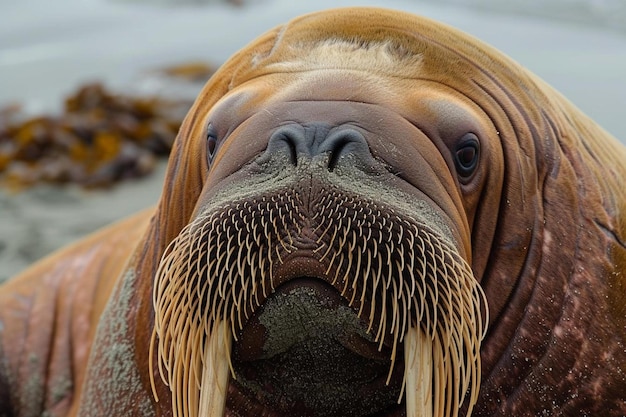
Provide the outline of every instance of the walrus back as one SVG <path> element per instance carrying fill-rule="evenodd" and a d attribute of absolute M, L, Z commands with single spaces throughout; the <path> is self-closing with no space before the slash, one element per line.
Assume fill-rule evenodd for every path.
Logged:
<path fill-rule="evenodd" d="M 100 315 L 118 278 L 128 261 L 140 236 L 146 231 L 152 213 L 150 208 L 94 234 L 43 259 L 0 287 L 0 416 L 12 409 L 22 410 L 24 415 L 40 415 L 44 410 L 53 411 L 53 415 L 66 415 L 82 384 L 83 373 Z"/>

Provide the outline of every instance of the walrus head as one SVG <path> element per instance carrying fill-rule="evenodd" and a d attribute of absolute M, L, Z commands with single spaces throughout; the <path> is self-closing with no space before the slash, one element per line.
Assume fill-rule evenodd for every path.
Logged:
<path fill-rule="evenodd" d="M 474 391 L 478 383 L 479 347 L 483 327 L 482 296 L 466 259 L 468 250 L 462 238 L 464 231 L 453 228 L 454 199 L 430 188 L 443 181 L 454 187 L 453 176 L 425 163 L 416 177 L 397 164 L 398 155 L 389 148 L 405 149 L 412 142 L 414 161 L 423 151 L 436 152 L 434 144 L 416 126 L 380 105 L 331 98 L 331 94 L 345 94 L 359 87 L 359 74 L 319 92 L 319 98 L 304 96 L 310 87 L 298 84 L 281 100 L 262 100 L 257 107 L 250 104 L 263 93 L 264 82 L 253 82 L 235 90 L 213 108 L 205 121 L 208 159 L 216 159 L 191 221 L 168 247 L 161 262 L 154 289 L 157 335 L 162 375 L 174 392 L 175 405 L 191 414 L 197 399 L 185 398 L 190 383 L 200 392 L 207 362 L 229 361 L 233 379 L 228 392 L 234 406 L 245 400 L 258 406 L 256 416 L 264 410 L 292 415 L 365 415 L 385 411 L 390 414 L 405 390 L 409 402 L 415 394 L 414 384 L 424 385 L 424 392 L 433 391 L 435 402 L 445 410 L 457 409 L 469 388 Z M 475 169 L 479 143 L 473 132 L 463 132 L 450 157 L 467 173 Z M 241 112 L 243 106 L 250 112 L 237 122 L 223 120 Z M 232 350 L 215 345 L 233 337 Z M 224 161 L 237 160 L 236 170 Z M 214 336 L 224 330 L 228 332 L 221 339 Z M 328 84 L 341 73 L 329 76 Z M 372 102 L 381 100 L 369 93 Z"/>
<path fill-rule="evenodd" d="M 224 400 L 234 415 L 296 415 L 321 416 L 402 415 L 407 406 L 411 416 L 423 409 L 432 409 L 436 415 L 455 415 L 466 398 L 471 409 L 480 381 L 479 350 L 486 314 L 483 296 L 469 265 L 471 252 L 461 186 L 480 174 L 481 138 L 488 128 L 477 121 L 470 103 L 449 105 L 442 88 L 415 80 L 423 70 L 422 53 L 392 39 L 323 39 L 299 32 L 300 40 L 278 43 L 269 54 L 258 53 L 247 72 L 233 78 L 228 92 L 207 111 L 196 110 L 192 136 L 204 155 L 204 183 L 189 221 L 163 253 L 154 284 L 155 327 L 153 336 L 160 375 L 170 388 L 175 416 L 205 415 L 201 404 L 211 397 L 209 409 L 221 408 Z"/>
<path fill-rule="evenodd" d="M 505 301 L 524 293 L 515 283 L 538 220 L 535 190 L 550 169 L 540 156 L 553 154 L 552 134 L 559 128 L 536 103 L 548 103 L 530 76 L 492 50 L 451 29 L 427 20 L 383 10 L 351 9 L 304 16 L 268 33 L 230 59 L 205 87 L 185 121 L 174 147 L 163 194 L 148 241 L 160 261 L 155 269 L 146 261 L 136 270 L 151 275 L 153 316 L 146 323 L 153 330 L 150 351 L 150 381 L 155 397 L 172 408 L 174 416 L 230 415 L 368 416 L 469 415 L 477 399 L 485 359 L 492 371 L 507 344 L 498 339 L 480 357 L 490 309 L 502 314 Z M 520 209 L 502 219 L 497 213 L 512 204 Z M 513 223 L 520 232 L 509 238 L 500 231 Z M 509 320 L 496 322 L 510 338 Z M 523 175 L 526 165 L 533 167 L 538 176 Z"/>

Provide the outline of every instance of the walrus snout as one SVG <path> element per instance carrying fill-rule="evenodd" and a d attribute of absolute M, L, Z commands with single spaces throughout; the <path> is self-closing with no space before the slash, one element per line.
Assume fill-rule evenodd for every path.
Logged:
<path fill-rule="evenodd" d="M 353 127 L 347 125 L 332 127 L 325 123 L 317 122 L 306 124 L 298 124 L 294 123 L 279 127 L 270 137 L 267 149 L 262 159 L 274 158 L 281 155 L 286 155 L 293 166 L 297 166 L 305 160 L 315 159 L 326 156 L 325 163 L 328 170 L 333 171 L 337 165 L 344 158 L 350 155 L 363 162 L 370 160 L 371 156 L 365 136 Z"/>
<path fill-rule="evenodd" d="M 478 362 L 478 342 L 483 335 L 481 318 L 482 296 L 471 271 L 445 225 L 431 219 L 437 212 L 415 198 L 410 212 L 398 199 L 393 206 L 368 197 L 366 173 L 358 168 L 343 167 L 341 156 L 335 174 L 322 170 L 315 156 L 301 167 L 280 169 L 286 163 L 284 154 L 270 161 L 264 169 L 278 171 L 280 188 L 264 187 L 261 181 L 239 200 L 212 200 L 167 248 L 157 272 L 154 297 L 159 352 L 165 360 L 161 369 L 201 369 L 215 365 L 225 369 L 223 383 L 228 383 L 228 366 L 231 370 L 227 406 L 230 411 L 254 402 L 256 411 L 247 415 L 366 416 L 375 415 L 396 416 L 408 380 L 430 378 L 432 367 L 436 381 L 455 381 L 449 389 L 458 393 L 435 392 L 435 396 L 456 395 L 461 398 L 473 380 Z M 170 372 L 172 386 L 184 388 L 184 371 Z M 361 191 L 349 189 L 351 179 L 360 174 L 363 180 L 357 185 Z M 424 355 L 414 347 L 415 340 L 435 352 Z M 305 277 L 313 277 L 324 285 L 302 284 Z M 275 140 L 289 153 L 289 141 Z M 183 350 L 175 343 L 182 339 L 189 341 Z M 407 401 L 413 401 L 413 391 L 407 391 Z M 323 187 L 318 176 L 328 179 Z M 352 162 L 353 154 L 342 155 Z"/>
<path fill-rule="evenodd" d="M 380 352 L 372 334 L 367 332 L 367 322 L 358 317 L 358 310 L 351 308 L 345 298 L 333 287 L 320 278 L 300 277 L 288 281 L 277 288 L 243 328 L 236 347 L 239 357 L 246 361 L 271 358 L 283 353 L 297 345 L 315 338 L 334 339 L 354 353 L 369 359 L 379 359 L 388 361 L 389 352 Z"/>

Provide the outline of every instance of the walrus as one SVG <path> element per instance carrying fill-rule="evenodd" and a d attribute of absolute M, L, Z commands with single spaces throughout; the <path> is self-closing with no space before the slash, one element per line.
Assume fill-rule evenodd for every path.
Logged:
<path fill-rule="evenodd" d="M 464 33 L 424 18 L 385 9 L 348 8 L 305 15 L 266 33 L 230 58 L 207 83 L 183 123 L 173 148 L 159 204 L 54 254 L 5 284 L 0 291 L 0 415 L 11 416 L 487 416 L 620 416 L 626 414 L 626 149 L 540 79 L 498 52 Z"/>

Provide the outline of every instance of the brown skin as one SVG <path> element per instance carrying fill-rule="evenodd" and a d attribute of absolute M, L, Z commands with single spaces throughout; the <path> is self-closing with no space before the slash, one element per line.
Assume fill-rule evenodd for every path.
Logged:
<path fill-rule="evenodd" d="M 230 59 L 207 84 L 185 121 L 173 150 L 161 200 L 149 225 L 146 212 L 51 257 L 0 289 L 0 357 L 0 414 L 23 416 L 47 410 L 56 415 L 74 415 L 81 406 L 81 415 L 169 415 L 170 392 L 156 374 L 159 403 L 154 402 L 149 383 L 149 341 L 153 325 L 152 288 L 154 274 L 164 249 L 210 200 L 230 186 L 249 183 L 255 159 L 264 154 L 271 132 L 286 123 L 322 122 L 332 126 L 350 125 L 361 130 L 368 144 L 368 168 L 348 168 L 344 182 L 380 173 L 379 191 L 401 200 L 411 197 L 427 203 L 450 231 L 450 238 L 468 262 L 487 297 L 490 327 L 482 346 L 482 384 L 474 415 L 623 415 L 626 411 L 626 215 L 625 182 L 626 150 L 616 141 L 545 84 L 493 50 L 468 36 L 431 21 L 395 12 L 365 9 L 349 9 L 305 16 L 264 35 Z M 379 59 L 307 61 L 311 44 L 328 39 L 394 40 L 392 66 Z M 458 139 L 470 131 L 480 140 L 480 162 L 470 178 L 460 178 L 453 159 Z M 206 126 L 210 122 L 216 127 L 220 144 L 209 168 L 206 156 Z M 45 284 L 56 291 L 38 291 Z"/>
<path fill-rule="evenodd" d="M 149 209 L 141 212 L 56 253 L 49 256 L 2 286 L 0 293 L 0 320 L 2 327 L 0 334 L 0 352 L 5 361 L 0 368 L 0 415 L 21 416 L 40 415 L 44 409 L 55 416 L 67 416 L 77 406 L 86 370 L 86 364 L 100 316 L 109 299 L 116 277 L 122 273 L 137 242 L 145 232 L 154 209 Z"/>

